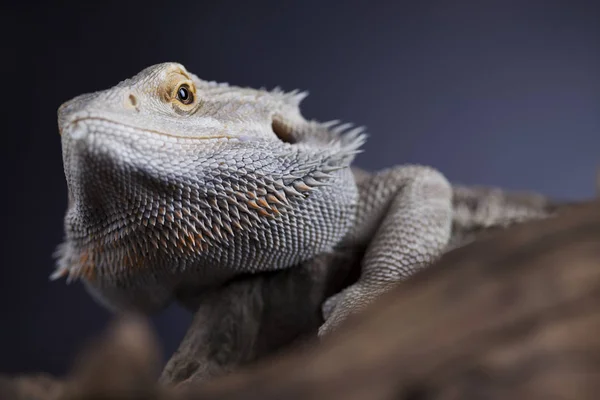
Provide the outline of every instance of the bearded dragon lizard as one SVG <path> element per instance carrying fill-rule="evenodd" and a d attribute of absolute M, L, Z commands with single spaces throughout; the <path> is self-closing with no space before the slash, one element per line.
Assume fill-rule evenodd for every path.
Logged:
<path fill-rule="evenodd" d="M 65 218 L 66 241 L 58 248 L 58 266 L 52 277 L 82 280 L 92 295 L 109 308 L 155 312 L 186 292 L 200 293 L 243 274 L 292 268 L 328 251 L 365 247 L 359 280 L 323 303 L 324 322 L 318 331 L 321 336 L 333 330 L 351 314 L 358 312 L 389 288 L 432 262 L 448 249 L 463 244 L 478 230 L 551 215 L 556 204 L 542 197 L 523 196 L 498 190 L 451 185 L 441 173 L 428 166 L 401 165 L 371 174 L 350 166 L 366 138 L 363 128 L 332 122 L 319 122 L 305 119 L 298 108 L 306 93 L 258 90 L 201 80 L 178 63 L 164 63 L 150 67 L 110 89 L 76 97 L 59 107 L 58 116 L 69 202 Z"/>

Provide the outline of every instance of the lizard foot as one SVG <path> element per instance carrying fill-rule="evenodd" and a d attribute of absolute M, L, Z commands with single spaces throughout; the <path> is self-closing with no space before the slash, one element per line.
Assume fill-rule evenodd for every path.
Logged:
<path fill-rule="evenodd" d="M 336 294 L 329 297 L 323 304 L 321 308 L 323 317 L 325 321 L 329 320 L 336 306 L 342 297 L 344 292 L 341 292 Z"/>
<path fill-rule="evenodd" d="M 338 329 L 339 325 L 351 315 L 362 311 L 365 307 L 382 294 L 388 290 L 392 285 L 388 283 L 379 282 L 378 284 L 368 284 L 361 282 L 355 284 L 328 298 L 322 305 L 322 311 L 325 321 L 318 330 L 318 336 L 323 337 Z"/>

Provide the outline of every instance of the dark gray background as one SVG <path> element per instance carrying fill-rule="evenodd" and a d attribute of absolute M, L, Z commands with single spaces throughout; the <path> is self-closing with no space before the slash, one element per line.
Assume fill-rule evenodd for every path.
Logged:
<path fill-rule="evenodd" d="M 143 2 L 136 6 L 124 1 L 94 5 L 2 6 L 0 21 L 2 44 L 1 174 L 0 372 L 9 373 L 41 370 L 62 374 L 78 349 L 108 321 L 109 315 L 91 300 L 80 285 L 46 280 L 53 267 L 51 255 L 62 236 L 62 218 L 67 202 L 55 112 L 60 103 L 78 94 L 106 88 L 154 63 L 177 60 L 201 77 L 241 85 L 308 89 L 311 94 L 303 105 L 304 115 L 321 120 L 340 119 L 368 126 L 371 137 L 357 163 L 370 170 L 408 162 L 428 163 L 444 171 L 453 181 L 499 185 L 514 189 L 534 189 L 555 197 L 572 199 L 593 196 L 595 171 L 600 163 L 600 14 L 594 2 L 568 1 L 533 1 L 337 2 L 305 1 L 283 6 L 283 2 L 234 1 Z M 172 352 L 191 317 L 174 307 L 155 319 L 166 353 Z"/>

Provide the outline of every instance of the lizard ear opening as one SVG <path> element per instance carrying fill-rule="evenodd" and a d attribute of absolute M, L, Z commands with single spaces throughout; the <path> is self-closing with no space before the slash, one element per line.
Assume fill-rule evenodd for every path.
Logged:
<path fill-rule="evenodd" d="M 293 137 L 291 127 L 278 119 L 274 119 L 272 122 L 272 129 L 276 136 L 283 142 L 292 144 L 296 143 L 296 138 Z"/>

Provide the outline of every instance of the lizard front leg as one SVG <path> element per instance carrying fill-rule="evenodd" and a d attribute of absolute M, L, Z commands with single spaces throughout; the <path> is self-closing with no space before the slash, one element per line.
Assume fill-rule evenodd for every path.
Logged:
<path fill-rule="evenodd" d="M 319 336 L 329 333 L 351 314 L 361 310 L 393 285 L 407 278 L 419 269 L 429 264 L 442 253 L 450 238 L 452 221 L 452 187 L 442 174 L 432 168 L 421 166 L 410 165 L 395 167 L 369 176 L 362 173 L 356 176 L 359 193 L 359 204 L 357 208 L 356 223 L 343 245 L 353 246 L 368 243 L 365 255 L 362 261 L 360 277 L 357 282 L 327 300 L 323 306 L 325 322 L 319 329 Z"/>

